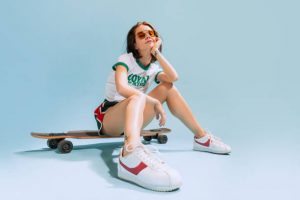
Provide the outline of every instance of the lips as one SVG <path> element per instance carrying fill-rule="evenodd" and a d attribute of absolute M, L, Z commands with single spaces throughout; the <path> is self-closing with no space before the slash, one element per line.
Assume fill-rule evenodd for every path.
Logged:
<path fill-rule="evenodd" d="M 147 39 L 146 44 L 154 41 L 151 40 L 148 40 Z"/>

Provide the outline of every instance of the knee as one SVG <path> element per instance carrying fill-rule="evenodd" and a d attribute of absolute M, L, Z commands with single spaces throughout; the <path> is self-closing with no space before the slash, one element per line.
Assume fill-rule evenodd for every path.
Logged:
<path fill-rule="evenodd" d="M 174 93 L 179 93 L 178 89 L 177 89 L 173 83 L 165 82 L 164 82 L 160 84 L 163 89 L 166 93 L 167 94 L 172 93 L 176 92 Z"/>
<path fill-rule="evenodd" d="M 136 102 L 146 103 L 146 96 L 143 94 L 135 94 L 131 96 L 130 95 L 129 100 L 131 102 L 133 102 L 138 103 Z"/>
<path fill-rule="evenodd" d="M 163 82 L 159 84 L 161 85 L 160 86 L 167 90 L 171 90 L 171 89 L 175 88 L 174 84 L 169 82 Z"/>

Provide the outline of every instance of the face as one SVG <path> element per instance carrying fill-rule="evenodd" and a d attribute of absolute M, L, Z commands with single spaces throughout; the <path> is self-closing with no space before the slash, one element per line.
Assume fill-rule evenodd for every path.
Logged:
<path fill-rule="evenodd" d="M 140 51 L 147 50 L 149 50 L 149 52 L 154 45 L 155 39 L 156 41 L 156 36 L 154 31 L 149 26 L 145 25 L 139 25 L 135 30 L 135 38 L 136 42 L 135 44 L 135 48 Z"/>

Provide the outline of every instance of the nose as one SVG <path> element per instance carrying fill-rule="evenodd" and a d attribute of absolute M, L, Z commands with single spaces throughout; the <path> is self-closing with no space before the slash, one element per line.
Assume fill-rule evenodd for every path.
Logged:
<path fill-rule="evenodd" d="M 150 34 L 148 33 L 145 34 L 145 39 L 151 38 Z"/>

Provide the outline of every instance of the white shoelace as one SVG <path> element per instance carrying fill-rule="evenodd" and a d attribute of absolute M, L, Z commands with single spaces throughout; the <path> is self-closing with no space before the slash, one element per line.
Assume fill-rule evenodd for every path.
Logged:
<path fill-rule="evenodd" d="M 151 152 L 157 155 L 160 155 L 160 153 L 157 147 L 156 147 L 152 145 L 147 145 L 147 147 L 146 148 Z"/>
<path fill-rule="evenodd" d="M 227 145 L 226 144 L 222 142 L 221 138 L 218 137 L 212 134 L 212 133 L 209 129 L 205 129 L 206 135 L 207 133 L 210 138 L 212 143 L 214 143 L 219 146 L 222 146 L 223 148 L 227 148 Z"/>
<path fill-rule="evenodd" d="M 212 133 L 209 129 L 205 129 L 206 134 L 212 139 L 219 141 L 221 141 L 221 138 L 218 137 L 212 134 Z"/>
<path fill-rule="evenodd" d="M 140 145 L 136 147 L 136 154 L 140 159 L 151 167 L 157 169 L 161 168 L 165 166 L 165 162 L 156 154 L 158 154 L 158 150 L 154 147 L 150 147 L 150 149 L 149 149 L 143 145 Z"/>

